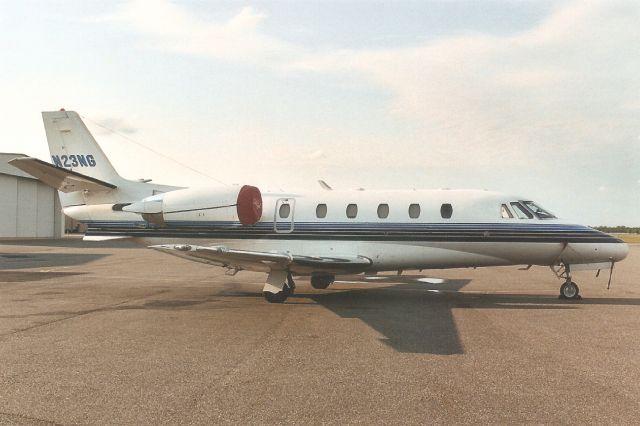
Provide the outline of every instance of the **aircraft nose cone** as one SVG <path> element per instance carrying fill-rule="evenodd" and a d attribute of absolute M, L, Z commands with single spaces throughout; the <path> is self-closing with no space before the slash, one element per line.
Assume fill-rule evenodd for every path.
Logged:
<path fill-rule="evenodd" d="M 611 252 L 611 257 L 615 263 L 625 259 L 627 256 L 629 252 L 629 246 L 625 243 L 617 243 L 619 244 L 615 244 L 610 248 Z"/>

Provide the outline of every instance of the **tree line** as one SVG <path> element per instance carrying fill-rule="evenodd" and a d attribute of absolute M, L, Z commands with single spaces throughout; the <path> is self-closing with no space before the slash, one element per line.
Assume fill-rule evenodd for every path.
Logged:
<path fill-rule="evenodd" d="M 610 233 L 631 233 L 640 234 L 640 227 L 615 226 L 597 226 L 593 228 L 603 232 Z"/>

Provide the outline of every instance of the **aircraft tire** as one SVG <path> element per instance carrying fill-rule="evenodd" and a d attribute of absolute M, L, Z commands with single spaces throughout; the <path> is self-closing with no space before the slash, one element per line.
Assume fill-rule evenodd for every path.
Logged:
<path fill-rule="evenodd" d="M 310 279 L 311 286 L 316 289 L 326 289 L 329 285 L 333 283 L 335 279 L 335 276 L 331 275 L 312 275 Z"/>
<path fill-rule="evenodd" d="M 264 291 L 263 294 L 266 301 L 270 303 L 283 303 L 287 298 L 290 292 L 286 291 L 281 291 L 277 293 L 273 293 Z"/>
<path fill-rule="evenodd" d="M 563 299 L 574 300 L 578 300 L 582 298 L 579 294 L 579 288 L 574 282 L 568 281 L 561 285 L 560 290 L 560 298 Z"/>

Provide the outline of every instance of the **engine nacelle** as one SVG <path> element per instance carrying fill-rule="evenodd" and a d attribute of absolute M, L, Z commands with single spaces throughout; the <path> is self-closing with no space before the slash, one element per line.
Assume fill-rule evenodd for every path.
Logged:
<path fill-rule="evenodd" d="M 239 221 L 243 225 L 252 225 L 258 222 L 262 215 L 262 196 L 259 189 L 248 185 L 240 187 L 191 188 L 173 191 L 148 197 L 139 202 L 123 207 L 123 211 L 137 213 L 141 215 L 148 222 L 158 225 L 163 225 L 175 221 L 187 221 L 192 222 L 203 221 L 219 221 L 232 222 Z"/>

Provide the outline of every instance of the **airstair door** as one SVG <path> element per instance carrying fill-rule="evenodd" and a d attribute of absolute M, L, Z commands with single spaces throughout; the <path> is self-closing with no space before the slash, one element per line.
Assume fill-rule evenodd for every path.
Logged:
<path fill-rule="evenodd" d="M 291 233 L 294 229 L 294 221 L 295 199 L 291 198 L 282 198 L 277 200 L 274 217 L 274 230 L 279 233 Z"/>

